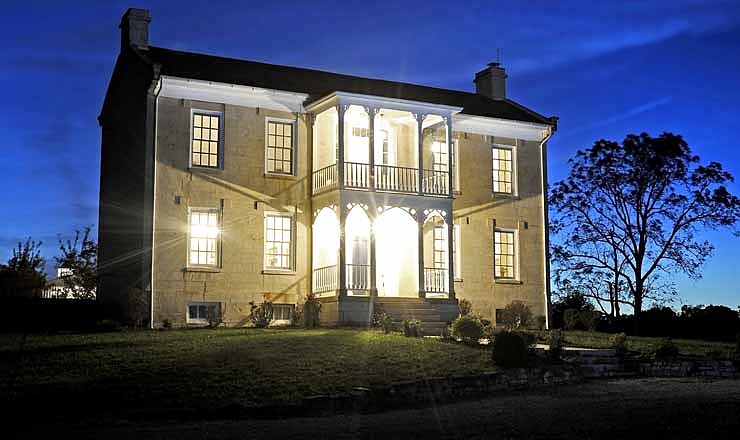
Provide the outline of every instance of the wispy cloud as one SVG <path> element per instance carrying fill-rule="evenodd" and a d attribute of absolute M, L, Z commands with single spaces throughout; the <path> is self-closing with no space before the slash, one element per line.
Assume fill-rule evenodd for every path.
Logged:
<path fill-rule="evenodd" d="M 625 111 L 597 121 L 564 132 L 561 136 L 565 137 L 571 135 L 610 125 L 620 121 L 625 120 L 650 111 L 656 108 L 668 104 L 672 99 L 671 95 L 663 98 L 650 101 L 634 107 L 630 108 Z"/>

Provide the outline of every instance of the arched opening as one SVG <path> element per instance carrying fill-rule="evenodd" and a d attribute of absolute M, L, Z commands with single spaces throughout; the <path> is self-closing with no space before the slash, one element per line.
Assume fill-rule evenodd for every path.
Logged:
<path fill-rule="evenodd" d="M 312 254 L 313 276 L 312 289 L 313 293 L 320 295 L 326 295 L 333 294 L 337 289 L 337 272 L 339 241 L 339 233 L 340 229 L 338 219 L 333 209 L 327 207 L 320 210 L 315 219 L 312 229 Z"/>
<path fill-rule="evenodd" d="M 407 212 L 399 208 L 393 208 L 383 211 L 375 222 L 376 264 L 376 285 L 379 296 L 404 297 L 414 297 L 418 295 L 419 288 L 418 271 L 419 266 L 418 243 L 418 226 L 414 218 Z"/>
<path fill-rule="evenodd" d="M 345 221 L 345 236 L 346 282 L 347 294 L 351 296 L 365 296 L 369 294 L 370 284 L 370 233 L 371 223 L 366 212 L 362 206 L 355 206 L 350 211 Z"/>
<path fill-rule="evenodd" d="M 424 271 L 424 288 L 427 297 L 442 296 L 446 296 L 449 289 L 449 269 L 448 271 L 449 263 L 448 257 L 449 247 L 448 226 L 443 216 L 436 212 L 428 216 L 423 225 Z"/>

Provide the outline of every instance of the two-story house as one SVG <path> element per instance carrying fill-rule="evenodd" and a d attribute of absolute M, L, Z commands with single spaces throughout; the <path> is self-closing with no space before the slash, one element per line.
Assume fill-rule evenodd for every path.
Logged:
<path fill-rule="evenodd" d="M 474 93 L 165 49 L 148 44 L 149 12 L 130 8 L 121 20 L 121 47 L 99 119 L 102 131 L 99 240 L 100 300 L 122 312 L 128 307 L 127 292 L 139 288 L 149 300 L 151 327 L 169 322 L 176 326 L 203 323 L 211 310 L 222 314 L 226 325 L 244 324 L 250 314 L 250 302 L 273 302 L 276 321 L 288 321 L 295 307 L 311 292 L 322 301 L 321 321 L 328 325 L 367 324 L 376 303 L 396 317 L 416 317 L 431 323 L 444 323 L 457 316 L 457 298 L 470 299 L 476 312 L 496 320 L 496 312 L 515 300 L 529 305 L 535 315 L 548 315 L 549 290 L 546 188 L 546 142 L 555 130 L 557 118 L 547 118 L 506 98 L 505 69 L 493 62 L 475 75 Z"/>

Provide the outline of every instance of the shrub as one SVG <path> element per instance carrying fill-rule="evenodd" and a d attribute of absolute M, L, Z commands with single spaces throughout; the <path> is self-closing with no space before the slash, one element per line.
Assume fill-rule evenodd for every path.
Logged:
<path fill-rule="evenodd" d="M 659 343 L 654 352 L 655 359 L 666 359 L 675 358 L 679 353 L 678 347 L 676 345 L 670 338 L 665 338 Z"/>
<path fill-rule="evenodd" d="M 597 313 L 593 311 L 588 310 L 566 309 L 563 316 L 564 324 L 564 328 L 567 330 L 576 330 L 593 331 L 595 328 L 597 320 Z"/>
<path fill-rule="evenodd" d="M 536 338 L 534 334 L 528 332 L 520 331 L 515 331 L 511 332 L 514 333 L 520 337 L 524 342 L 526 347 L 528 348 L 533 347 L 536 342 Z"/>
<path fill-rule="evenodd" d="M 525 342 L 519 335 L 509 332 L 501 332 L 495 336 L 492 346 L 492 359 L 495 364 L 505 368 L 526 367 L 528 354 Z"/>
<path fill-rule="evenodd" d="M 147 326 L 147 320 L 149 316 L 149 298 L 146 292 L 138 288 L 130 288 L 127 292 L 127 299 L 126 318 L 127 324 L 135 329 Z"/>
<path fill-rule="evenodd" d="M 535 325 L 535 328 L 539 330 L 544 330 L 548 321 L 544 315 L 539 315 L 537 316 L 536 316 L 534 321 Z"/>
<path fill-rule="evenodd" d="M 306 297 L 303 307 L 303 323 L 305 328 L 315 328 L 319 327 L 320 323 L 320 315 L 321 303 L 318 299 L 313 293 L 309 293 Z"/>
<path fill-rule="evenodd" d="M 459 312 L 459 316 L 463 317 L 466 316 L 471 316 L 472 314 L 472 304 L 469 300 L 465 299 L 460 299 L 458 303 Z"/>
<path fill-rule="evenodd" d="M 404 320 L 403 323 L 404 335 L 407 337 L 420 337 L 422 330 L 422 325 L 421 321 L 413 319 L 415 320 Z"/>
<path fill-rule="evenodd" d="M 452 322 L 450 334 L 453 337 L 467 343 L 477 343 L 484 335 L 484 326 L 480 319 L 467 315 L 462 315 Z"/>
<path fill-rule="evenodd" d="M 563 350 L 563 336 L 561 330 L 553 330 L 549 332 L 548 337 L 549 350 L 548 351 L 550 358 L 555 360 L 560 358 Z"/>
<path fill-rule="evenodd" d="M 382 317 L 380 319 L 380 326 L 385 334 L 388 334 L 392 332 L 394 328 L 394 325 L 392 317 L 384 313 Z"/>
<path fill-rule="evenodd" d="M 627 343 L 627 335 L 624 333 L 616 333 L 611 338 L 611 347 L 615 350 L 618 355 L 622 355 L 626 353 L 628 348 Z"/>
<path fill-rule="evenodd" d="M 532 320 L 532 313 L 530 307 L 523 303 L 516 301 L 506 306 L 503 311 L 501 318 L 501 323 L 508 329 L 527 328 L 530 324 Z"/>
<path fill-rule="evenodd" d="M 250 307 L 250 314 L 249 318 L 253 325 L 257 328 L 263 328 L 267 327 L 270 323 L 273 316 L 272 305 L 270 302 L 266 301 L 260 304 L 255 304 L 253 300 L 249 303 Z"/>
<path fill-rule="evenodd" d="M 168 319 L 164 319 L 162 323 L 162 329 L 167 330 L 173 329 L 172 328 L 173 326 L 171 321 Z"/>

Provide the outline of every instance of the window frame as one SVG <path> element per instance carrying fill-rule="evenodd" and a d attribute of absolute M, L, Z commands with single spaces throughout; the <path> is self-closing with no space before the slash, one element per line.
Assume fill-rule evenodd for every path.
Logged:
<path fill-rule="evenodd" d="M 493 142 L 491 146 L 491 153 L 494 149 L 507 150 L 511 151 L 511 192 L 497 191 L 494 188 L 494 181 L 495 171 L 493 167 L 493 154 L 492 152 L 491 169 L 492 172 L 491 177 L 491 185 L 492 193 L 496 195 L 502 195 L 515 197 L 518 196 L 518 184 L 517 161 L 517 149 L 516 145 L 512 145 L 497 143 Z"/>
<path fill-rule="evenodd" d="M 264 172 L 266 176 L 296 176 L 297 160 L 296 162 L 297 120 L 293 119 L 274 117 L 265 117 L 264 134 Z M 269 122 L 285 124 L 290 124 L 292 128 L 291 129 L 291 172 L 289 173 L 269 171 L 268 166 L 268 161 L 269 155 L 268 151 L 269 147 Z"/>
<path fill-rule="evenodd" d="M 192 317 L 190 311 L 190 307 L 193 306 L 199 307 L 204 306 L 208 308 L 212 306 L 217 307 L 222 318 L 223 316 L 223 312 L 222 303 L 217 301 L 198 301 L 194 302 L 188 302 L 186 310 L 186 324 L 208 324 L 208 320 L 207 315 L 204 317 Z"/>
<path fill-rule="evenodd" d="M 291 304 L 284 304 L 272 304 L 273 316 L 270 322 L 270 325 L 274 325 L 278 326 L 285 325 L 290 325 L 293 319 L 295 307 L 295 305 Z M 289 311 L 288 315 L 289 317 L 287 320 L 283 319 L 275 319 L 274 315 L 276 307 L 287 308 Z"/>
<path fill-rule="evenodd" d="M 217 110 L 207 110 L 196 108 L 190 108 L 190 119 L 189 124 L 190 128 L 189 133 L 189 146 L 188 165 L 189 169 L 206 170 L 224 170 L 224 112 Z M 212 116 L 218 116 L 219 120 L 219 133 L 217 157 L 217 166 L 215 167 L 193 164 L 194 120 L 196 114 Z"/>
<path fill-rule="evenodd" d="M 296 217 L 294 213 L 274 211 L 265 211 L 263 217 L 263 271 L 267 273 L 295 273 L 296 263 L 296 234 L 297 228 L 296 221 Z M 289 268 L 282 268 L 272 267 L 267 265 L 267 217 L 286 217 L 291 219 L 291 238 L 289 246 L 290 252 L 290 261 Z"/>
<path fill-rule="evenodd" d="M 222 212 L 221 208 L 211 207 L 188 207 L 187 220 L 187 233 L 186 268 L 191 269 L 208 269 L 217 270 L 221 268 L 222 258 Z M 192 237 L 191 232 L 192 222 L 191 218 L 194 211 L 201 212 L 215 212 L 217 216 L 218 234 L 216 241 L 216 265 L 202 264 L 195 264 L 191 263 L 191 241 Z"/>
<path fill-rule="evenodd" d="M 492 245 L 493 243 L 493 264 L 494 268 L 493 275 L 495 281 L 519 281 L 519 277 L 520 273 L 519 269 L 519 241 L 518 230 L 508 228 L 494 227 L 493 232 Z M 503 233 L 511 233 L 513 241 L 513 262 L 512 269 L 514 273 L 512 277 L 504 277 L 496 275 L 496 232 Z"/>

